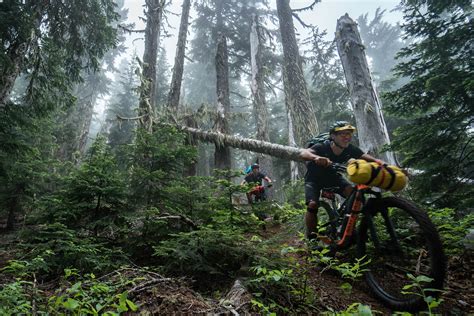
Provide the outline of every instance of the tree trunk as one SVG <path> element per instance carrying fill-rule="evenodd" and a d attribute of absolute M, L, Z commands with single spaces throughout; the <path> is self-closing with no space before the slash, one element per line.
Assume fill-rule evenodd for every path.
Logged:
<path fill-rule="evenodd" d="M 236 279 L 232 287 L 229 291 L 221 301 L 220 305 L 223 306 L 223 312 L 218 314 L 246 315 L 251 315 L 251 309 L 252 305 L 251 303 L 253 296 L 243 284 L 242 279 Z"/>
<path fill-rule="evenodd" d="M 6 50 L 6 56 L 2 57 L 6 60 L 2 60 L 3 67 L 0 71 L 0 109 L 4 107 L 8 101 L 11 92 L 17 78 L 23 70 L 25 60 L 32 47 L 36 47 L 36 32 L 40 27 L 42 19 L 43 19 L 44 3 L 32 4 L 33 7 L 28 10 L 31 10 L 30 17 L 34 17 L 34 22 L 27 38 L 20 42 L 16 41 L 12 43 L 9 43 L 9 47 Z M 22 39 L 22 36 L 18 36 L 18 39 Z"/>
<path fill-rule="evenodd" d="M 264 66 L 262 60 L 263 48 L 262 41 L 262 37 L 257 15 L 253 15 L 250 37 L 251 65 L 251 71 L 252 75 L 251 88 L 253 99 L 254 115 L 256 119 L 256 126 L 257 132 L 256 137 L 258 140 L 269 141 L 268 122 L 268 113 L 265 96 L 264 77 Z M 264 155 L 258 155 L 258 160 L 262 171 L 271 178 L 273 177 L 272 158 Z"/>
<path fill-rule="evenodd" d="M 165 0 L 146 0 L 147 12 L 146 12 L 145 43 L 143 59 L 141 84 L 140 91 L 139 109 L 140 123 L 141 127 L 150 132 L 152 131 L 152 126 L 153 112 L 155 100 L 156 80 L 156 64 L 159 38 L 162 15 L 165 3 Z"/>
<path fill-rule="evenodd" d="M 184 66 L 184 59 L 185 55 L 186 41 L 188 29 L 188 25 L 190 6 L 190 0 L 184 0 L 182 7 L 182 12 L 180 26 L 179 30 L 177 47 L 176 52 L 170 89 L 168 96 L 168 102 L 167 106 L 172 112 L 177 113 L 178 111 L 180 95 L 183 74 Z"/>
<path fill-rule="evenodd" d="M 389 163 L 395 163 L 395 159 L 392 152 L 380 153 L 382 146 L 386 144 L 390 144 L 390 141 L 386 125 L 384 120 L 380 101 L 377 94 L 370 74 L 364 49 L 356 23 L 346 14 L 337 21 L 336 39 L 338 51 L 342 62 L 354 111 L 361 149 L 374 156 L 379 157 Z"/>
<path fill-rule="evenodd" d="M 307 88 L 303 73 L 301 59 L 298 50 L 291 9 L 289 5 L 289 0 L 277 0 L 277 7 L 284 57 L 284 71 L 286 72 L 288 88 L 287 87 L 288 97 L 291 105 L 290 114 L 292 118 L 294 135 L 298 146 L 303 146 L 312 135 L 318 135 L 318 125 L 314 109 L 311 103 L 310 97 Z"/>
<path fill-rule="evenodd" d="M 184 173 L 185 176 L 196 176 L 197 174 L 197 161 L 192 161 L 190 164 L 185 166 L 186 167 Z M 189 127 L 195 128 L 199 127 L 195 119 L 190 115 L 189 115 L 185 117 L 185 122 L 184 120 L 185 125 Z M 185 141 L 185 145 L 196 147 L 197 145 L 197 140 L 191 134 Z"/>
<path fill-rule="evenodd" d="M 211 145 L 205 144 L 199 144 L 198 147 L 198 155 L 197 170 L 197 174 L 198 176 L 209 177 L 211 174 L 211 163 L 213 163 L 213 161 L 210 156 L 210 151 L 211 153 L 212 149 Z"/>
<path fill-rule="evenodd" d="M 10 230 L 14 229 L 16 222 L 17 224 L 17 219 L 18 215 L 22 213 L 23 209 L 22 210 L 21 199 L 25 192 L 26 185 L 23 183 L 16 183 L 11 195 L 7 198 L 5 208 L 7 211 L 6 225 L 3 228 L 6 230 Z"/>
<path fill-rule="evenodd" d="M 283 159 L 297 161 L 301 162 L 300 154 L 302 149 L 294 147 L 281 145 L 263 141 L 224 134 L 217 132 L 202 131 L 198 129 L 185 126 L 177 126 L 177 128 L 194 136 L 197 140 L 216 144 L 216 146 L 225 147 L 232 147 L 252 151 L 252 152 L 264 154 Z"/>
<path fill-rule="evenodd" d="M 288 80 L 285 68 L 283 68 L 282 71 L 283 82 L 285 99 L 285 103 L 287 112 L 288 134 L 288 143 L 290 146 L 297 147 L 296 143 L 292 118 L 291 111 L 293 107 L 291 103 L 292 101 L 290 98 L 289 87 Z M 299 167 L 297 163 L 291 160 L 290 165 L 290 180 L 293 184 L 299 177 Z"/>
<path fill-rule="evenodd" d="M 74 94 L 77 99 L 73 107 L 69 108 L 65 115 L 57 118 L 58 123 L 62 126 L 57 133 L 57 138 L 59 145 L 58 154 L 58 158 L 64 161 L 71 161 L 77 164 L 85 152 L 93 115 L 94 105 L 99 97 L 100 91 L 99 83 L 101 76 L 97 73 L 93 73 L 86 76 L 84 82 L 75 86 Z M 75 155 L 78 151 L 80 156 Z"/>
<path fill-rule="evenodd" d="M 289 110 L 288 113 L 288 137 L 289 145 L 293 147 L 296 147 L 295 139 L 294 137 L 292 120 Z M 297 181 L 299 177 L 299 170 L 298 165 L 295 161 L 291 161 L 290 164 L 290 181 L 293 183 Z"/>
<path fill-rule="evenodd" d="M 15 82 L 21 71 L 23 62 L 27 51 L 29 47 L 29 42 L 23 42 L 25 43 L 20 43 L 14 48 L 10 49 L 9 62 L 12 64 L 5 67 L 2 71 L 0 81 L 0 108 L 4 107 L 9 99 L 10 94 L 13 88 Z M 2 63 L 6 64 L 5 62 Z"/>
<path fill-rule="evenodd" d="M 230 111 L 230 104 L 229 81 L 228 74 L 229 70 L 228 61 L 228 54 L 226 40 L 226 36 L 220 35 L 217 42 L 217 49 L 215 61 L 217 82 L 216 86 L 217 96 L 217 115 L 215 127 L 218 132 L 225 134 L 229 133 L 229 125 L 227 120 L 227 116 Z M 226 146 L 222 146 L 222 144 L 216 143 L 215 154 L 215 168 L 220 169 L 231 169 L 231 158 L 230 149 Z"/>
<path fill-rule="evenodd" d="M 79 132 L 78 149 L 82 157 L 85 154 L 86 150 L 87 143 L 93 115 L 94 111 L 94 106 L 96 99 L 92 102 L 88 102 L 84 104 L 82 109 L 80 109 L 82 117 L 81 123 L 79 126 L 80 128 Z"/>

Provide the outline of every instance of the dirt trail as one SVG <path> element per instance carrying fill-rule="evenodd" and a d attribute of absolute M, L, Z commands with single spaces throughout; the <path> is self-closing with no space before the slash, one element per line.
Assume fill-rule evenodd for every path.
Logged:
<path fill-rule="evenodd" d="M 370 306 L 371 310 L 381 312 L 384 314 L 390 314 L 390 310 L 385 307 L 373 297 L 371 296 L 368 288 L 362 280 L 354 281 L 345 279 L 337 272 L 328 268 L 322 264 L 313 264 L 309 272 L 309 282 L 315 290 L 320 305 L 329 311 L 343 311 L 349 306 L 354 303 L 361 303 Z M 287 242 L 289 246 L 300 247 L 305 247 L 304 242 L 292 236 Z M 351 284 L 352 288 L 349 290 L 344 288 L 344 284 Z M 345 261 L 338 255 L 337 255 L 341 263 Z M 298 260 L 303 261 L 306 259 L 301 256 Z"/>
<path fill-rule="evenodd" d="M 342 311 L 355 302 L 361 303 L 370 306 L 373 311 L 377 311 L 385 315 L 389 315 L 394 312 L 389 309 L 380 303 L 375 297 L 371 295 L 370 290 L 363 279 L 354 282 L 344 279 L 338 272 L 325 268 L 325 266 L 316 264 L 310 271 L 310 283 L 316 290 L 320 304 L 329 310 L 338 311 Z M 452 256 L 448 258 L 448 268 L 444 291 L 442 296 L 443 302 L 435 311 L 436 314 L 449 315 L 474 315 L 474 252 L 468 252 L 459 256 Z M 294 236 L 288 235 L 285 242 L 290 246 L 297 247 L 305 247 L 304 242 Z M 270 224 L 265 235 L 273 235 L 283 233 L 283 227 L 277 224 L 273 225 Z M 350 283 L 352 287 L 351 291 L 345 291 L 341 286 L 345 283 Z M 337 255 L 341 262 L 345 262 L 341 255 Z M 301 255 L 299 260 L 305 260 Z"/>

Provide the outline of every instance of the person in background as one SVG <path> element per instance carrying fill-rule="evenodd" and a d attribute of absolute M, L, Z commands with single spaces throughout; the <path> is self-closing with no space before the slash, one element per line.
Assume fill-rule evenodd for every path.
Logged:
<path fill-rule="evenodd" d="M 246 193 L 249 204 L 253 204 L 253 196 L 255 196 L 255 201 L 261 200 L 265 200 L 266 198 L 265 188 L 262 184 L 262 180 L 267 181 L 269 187 L 272 185 L 272 181 L 269 177 L 264 174 L 260 172 L 260 168 L 258 164 L 254 163 L 251 167 L 251 172 L 249 172 L 241 183 L 241 185 L 247 184 L 251 184 L 255 185 L 250 191 Z"/>

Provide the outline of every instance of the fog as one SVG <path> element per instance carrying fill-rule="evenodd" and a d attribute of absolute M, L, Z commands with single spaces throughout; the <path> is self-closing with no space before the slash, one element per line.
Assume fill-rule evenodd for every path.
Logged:
<path fill-rule="evenodd" d="M 337 19 L 347 13 L 354 20 L 358 17 L 363 14 L 369 13 L 369 18 L 373 16 L 377 8 L 385 9 L 384 21 L 394 24 L 402 20 L 402 14 L 396 8 L 400 1 L 386 0 L 324 0 L 315 5 L 313 10 L 309 11 L 303 11 L 298 14 L 305 23 L 317 26 L 322 30 L 327 30 L 327 35 L 328 39 L 333 39 L 336 26 Z M 176 43 L 176 37 L 179 26 L 182 1 L 172 0 L 171 5 L 167 8 L 172 14 L 167 15 L 168 24 L 163 27 L 170 36 L 163 40 L 163 47 L 166 49 L 168 61 L 173 61 L 175 53 Z M 135 29 L 140 30 L 144 29 L 144 21 L 140 17 L 144 18 L 143 9 L 144 1 L 138 0 L 125 0 L 124 7 L 129 10 L 128 18 L 128 22 L 135 23 Z M 125 44 L 128 49 L 128 54 L 132 54 L 135 51 L 140 58 L 143 53 L 144 42 L 142 33 L 134 33 L 127 36 L 127 40 Z M 305 0 L 290 1 L 291 9 L 297 9 L 310 5 L 313 1 Z M 294 22 L 300 40 L 306 36 L 308 32 L 296 19 Z M 192 26 L 192 21 L 196 14 L 193 8 L 191 8 L 190 20 Z M 276 10 L 275 0 L 271 0 L 269 5 Z M 190 34 L 187 41 L 193 37 L 192 30 L 190 26 Z"/>

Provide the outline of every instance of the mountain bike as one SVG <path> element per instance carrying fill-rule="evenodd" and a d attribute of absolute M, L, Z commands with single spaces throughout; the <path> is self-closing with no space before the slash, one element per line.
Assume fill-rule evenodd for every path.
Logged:
<path fill-rule="evenodd" d="M 367 284 L 376 297 L 388 307 L 395 310 L 415 312 L 426 307 L 423 296 L 436 296 L 442 288 L 446 271 L 446 260 L 439 235 L 436 228 L 426 213 L 409 200 L 396 196 L 383 196 L 381 192 L 374 188 L 361 184 L 355 184 L 352 193 L 340 205 L 335 198 L 335 188 L 324 189 L 321 194 L 327 200 L 321 202 L 318 214 L 319 239 L 328 245 L 333 252 L 345 249 L 353 245 L 357 245 L 357 256 L 364 259 L 367 269 L 364 276 Z M 406 294 L 406 286 L 414 282 L 410 275 L 415 277 L 423 275 L 429 278 L 423 293 L 413 294 Z M 342 174 L 346 172 L 346 166 L 334 163 L 330 167 Z"/>
<path fill-rule="evenodd" d="M 259 185 L 255 186 L 248 192 L 249 204 L 252 204 L 264 201 L 266 201 L 267 198 L 265 190 L 267 188 L 271 188 L 274 184 L 270 183 L 266 185 Z"/>

